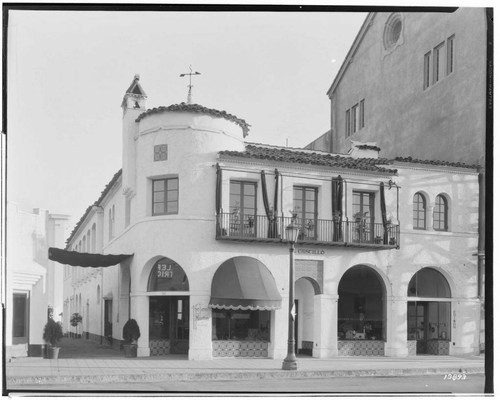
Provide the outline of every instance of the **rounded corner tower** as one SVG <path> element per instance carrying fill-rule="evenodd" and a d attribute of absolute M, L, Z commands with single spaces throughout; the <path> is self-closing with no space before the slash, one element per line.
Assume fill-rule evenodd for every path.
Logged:
<path fill-rule="evenodd" d="M 215 167 L 218 153 L 223 150 L 244 151 L 245 147 L 244 139 L 248 135 L 249 125 L 242 119 L 228 113 L 196 104 L 182 103 L 145 110 L 146 95 L 139 83 L 139 78 L 137 74 L 125 95 L 122 103 L 123 113 L 123 194 L 136 197 L 136 216 L 140 219 L 154 214 L 154 203 L 152 212 L 149 205 L 153 203 L 154 190 L 152 186 L 155 180 L 178 178 L 178 215 L 205 216 L 214 214 L 214 196 L 207 196 L 200 203 L 200 192 L 205 194 L 214 192 Z"/>

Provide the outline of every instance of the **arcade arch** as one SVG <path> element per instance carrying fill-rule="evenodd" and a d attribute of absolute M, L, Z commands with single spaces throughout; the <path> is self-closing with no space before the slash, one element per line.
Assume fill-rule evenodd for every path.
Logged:
<path fill-rule="evenodd" d="M 414 275 L 410 281 L 407 294 L 408 298 L 407 321 L 408 342 L 416 342 L 416 354 L 449 355 L 449 343 L 451 339 L 451 302 L 452 292 L 448 281 L 444 275 L 436 269 L 429 267 L 425 267 L 420 270 Z"/>

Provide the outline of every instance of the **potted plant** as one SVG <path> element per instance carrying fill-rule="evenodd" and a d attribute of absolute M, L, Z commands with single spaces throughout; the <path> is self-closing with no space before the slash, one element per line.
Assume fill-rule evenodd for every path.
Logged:
<path fill-rule="evenodd" d="M 78 313 L 73 313 L 71 318 L 70 321 L 71 326 L 75 327 L 79 326 L 77 325 L 82 322 L 82 316 Z M 75 337 L 79 338 L 81 336 L 76 333 L 75 332 Z"/>
<path fill-rule="evenodd" d="M 137 341 L 140 336 L 140 329 L 135 319 L 130 319 L 124 324 L 122 335 L 124 340 L 123 345 L 126 357 L 137 357 Z"/>
<path fill-rule="evenodd" d="M 56 322 L 50 317 L 44 328 L 43 338 L 49 345 L 49 358 L 56 359 L 58 358 L 60 347 L 57 347 L 57 343 L 63 336 L 62 328 L 60 323 Z"/>

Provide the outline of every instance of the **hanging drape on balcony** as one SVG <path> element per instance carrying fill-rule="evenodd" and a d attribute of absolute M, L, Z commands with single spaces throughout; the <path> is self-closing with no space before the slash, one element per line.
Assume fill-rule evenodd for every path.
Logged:
<path fill-rule="evenodd" d="M 216 216 L 216 229 L 217 235 L 221 235 L 221 223 L 220 219 L 221 207 L 221 200 L 222 194 L 221 196 L 222 186 L 222 171 L 218 163 L 216 165 L 216 196 L 215 200 Z"/>
<path fill-rule="evenodd" d="M 271 211 L 269 204 L 268 196 L 267 191 L 267 187 L 266 178 L 264 170 L 262 170 L 261 173 L 262 188 L 263 200 L 265 210 L 267 218 L 269 222 L 268 229 L 268 238 L 273 238 L 277 237 L 277 222 L 276 218 L 277 198 L 277 184 L 278 180 L 275 176 L 275 192 L 274 207 Z M 278 172 L 275 170 L 275 174 Z"/>
<path fill-rule="evenodd" d="M 274 208 L 275 216 L 277 215 L 278 205 L 278 199 L 279 181 L 279 173 L 277 169 L 275 169 L 275 183 L 274 202 Z"/>
<path fill-rule="evenodd" d="M 269 270 L 263 263 L 256 259 L 250 257 L 238 256 L 229 259 L 222 263 L 215 273 L 212 281 L 209 307 L 217 309 L 246 310 L 275 310 L 281 308 L 282 298 L 276 286 L 274 278 Z"/>
<path fill-rule="evenodd" d="M 332 206 L 333 228 L 333 241 L 342 241 L 342 211 L 343 189 L 343 182 L 342 178 L 339 174 L 337 178 L 332 178 Z"/>
<path fill-rule="evenodd" d="M 380 182 L 380 198 L 381 210 L 382 220 L 384 231 L 383 243 L 388 245 L 388 225 L 386 209 L 385 196 L 385 186 L 383 182 Z"/>
<path fill-rule="evenodd" d="M 107 267 L 115 265 L 123 261 L 128 258 L 133 256 L 133 254 L 108 255 L 88 253 L 82 253 L 73 251 L 69 251 L 52 247 L 48 248 L 48 258 L 53 261 L 66 265 L 85 267 Z"/>

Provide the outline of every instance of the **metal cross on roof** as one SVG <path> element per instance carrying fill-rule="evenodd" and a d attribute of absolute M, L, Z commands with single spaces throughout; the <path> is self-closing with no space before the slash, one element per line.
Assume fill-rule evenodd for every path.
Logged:
<path fill-rule="evenodd" d="M 192 103 L 192 86 L 193 88 L 192 81 L 192 76 L 195 75 L 201 75 L 200 73 L 196 71 L 194 73 L 192 70 L 191 64 L 189 67 L 190 71 L 190 73 L 186 73 L 180 74 L 180 77 L 189 76 L 188 95 L 187 99 L 187 103 L 190 104 Z"/>

